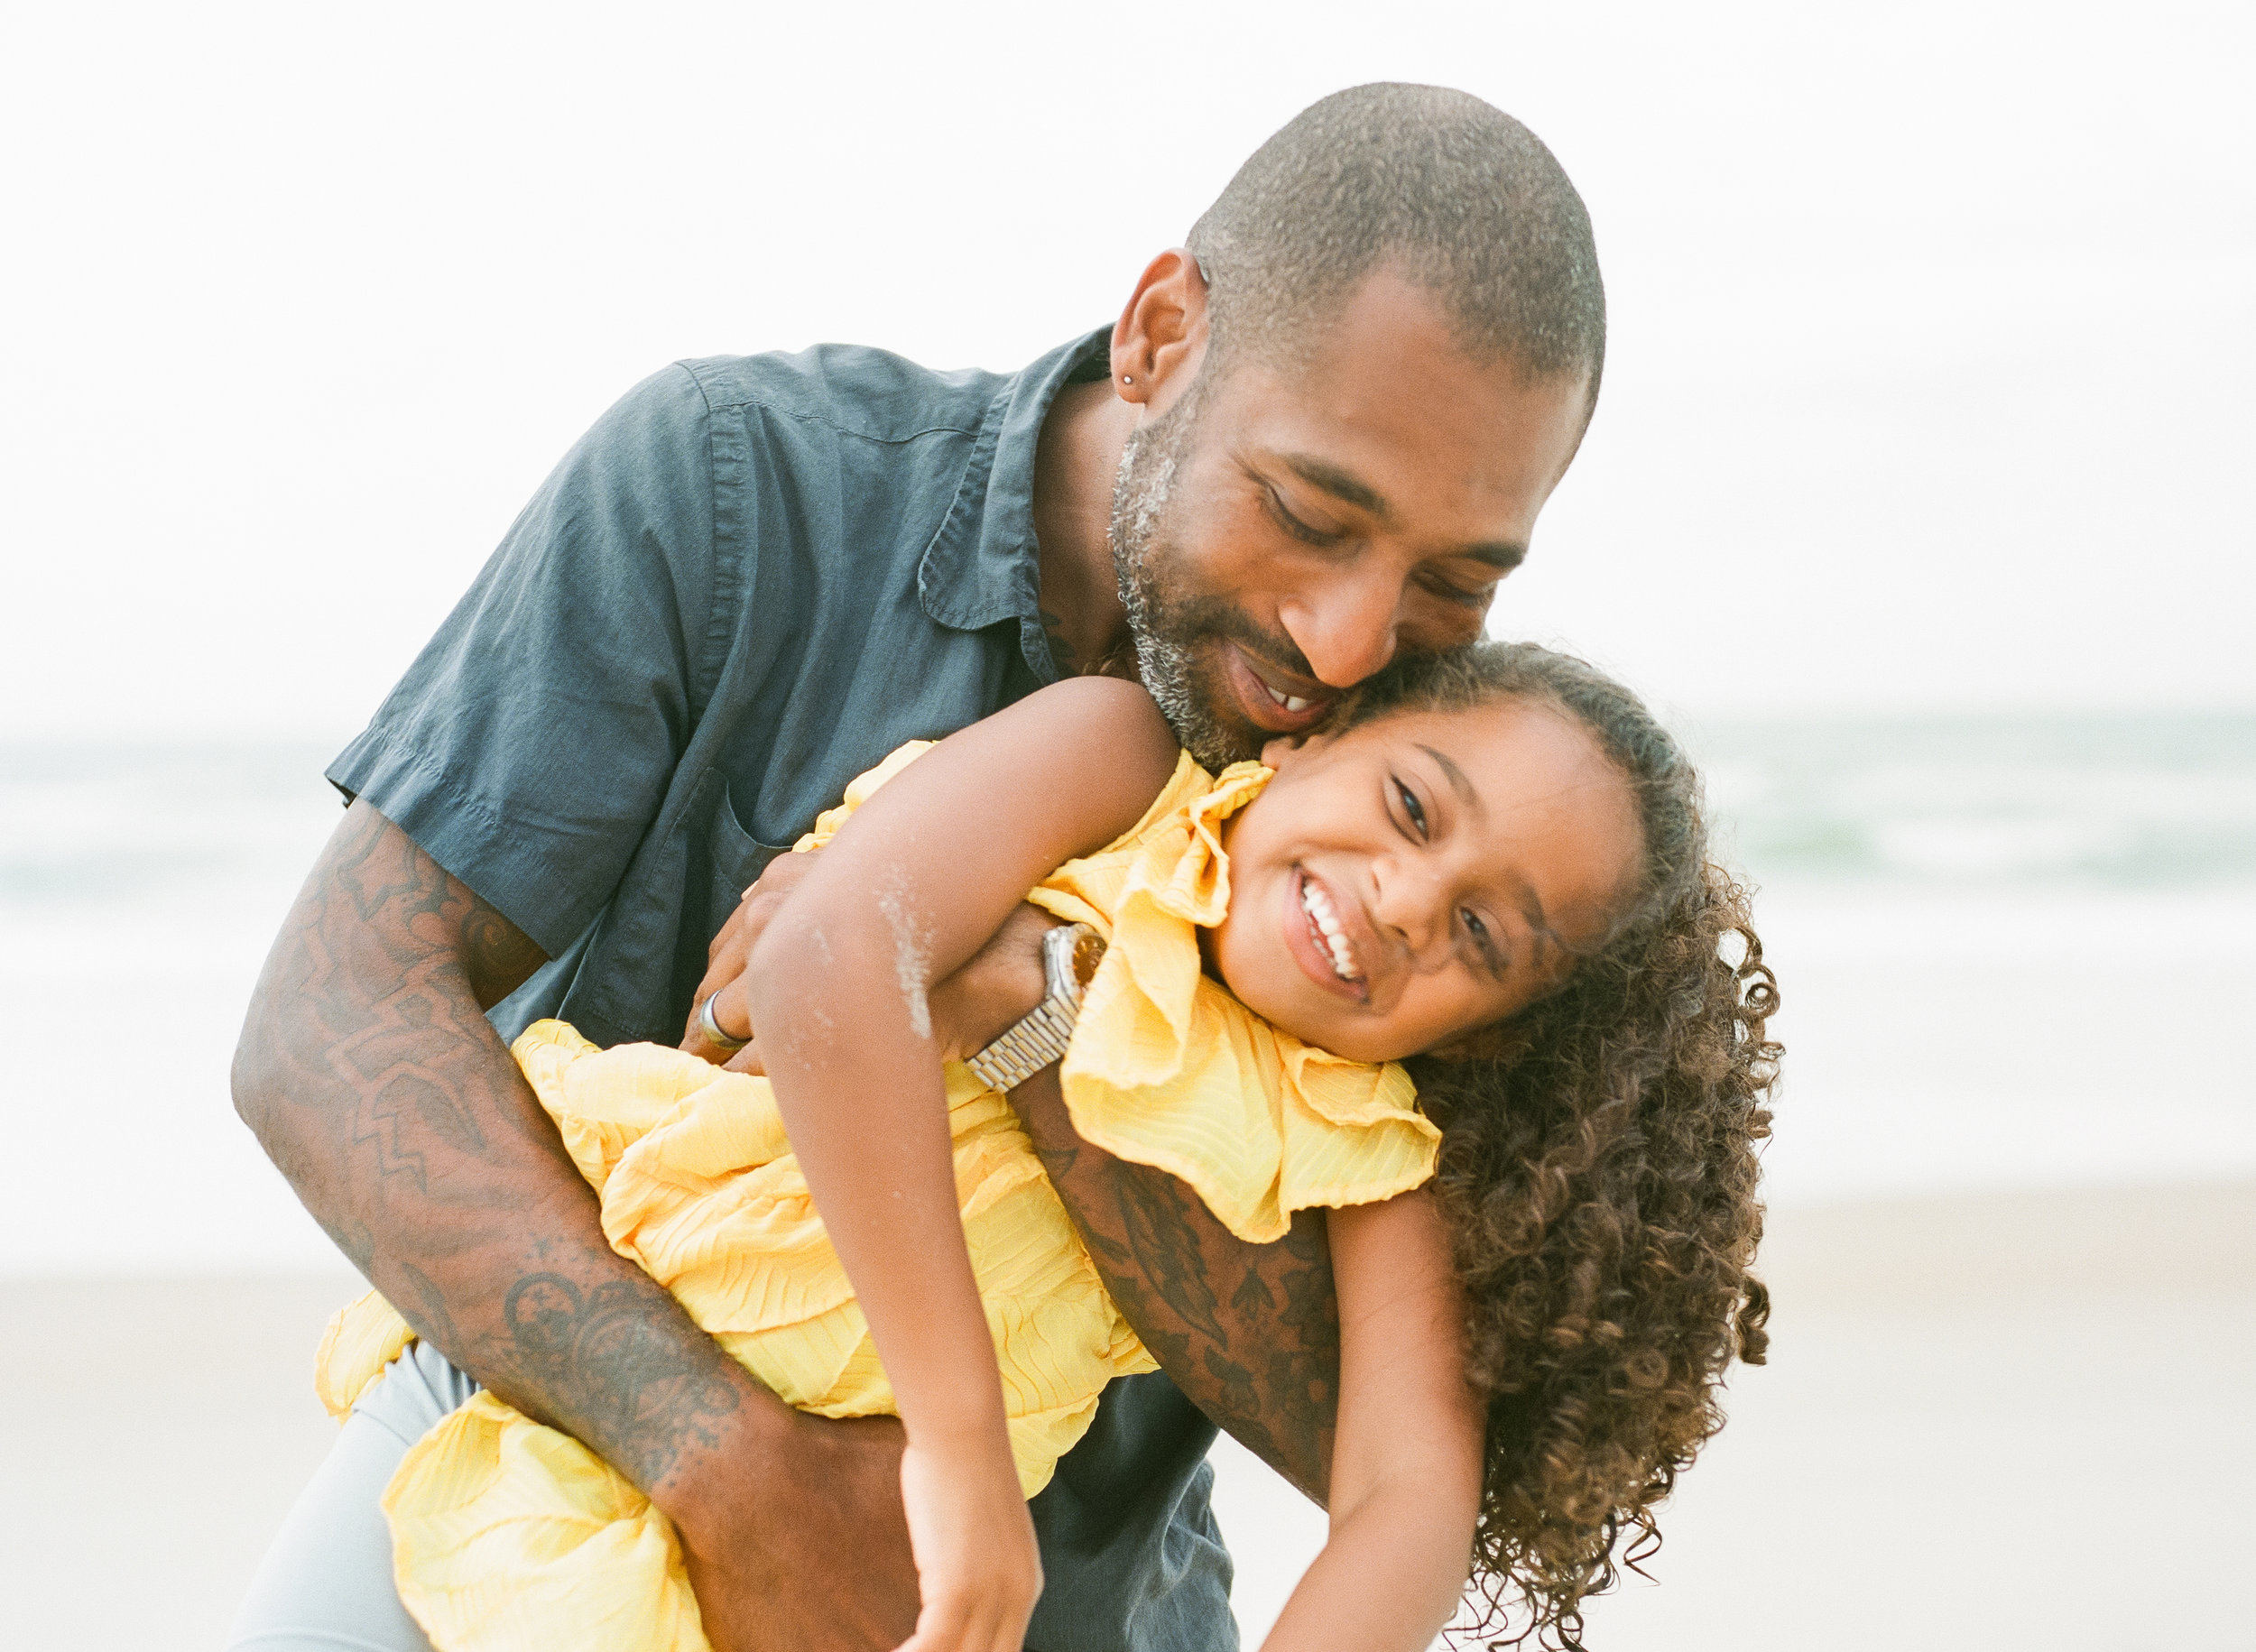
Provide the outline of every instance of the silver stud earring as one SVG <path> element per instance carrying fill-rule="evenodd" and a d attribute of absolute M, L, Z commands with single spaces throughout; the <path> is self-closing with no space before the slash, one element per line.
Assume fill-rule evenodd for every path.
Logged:
<path fill-rule="evenodd" d="M 1124 374 L 1122 377 L 1122 383 L 1125 385 L 1133 384 L 1134 382 L 1132 375 Z"/>

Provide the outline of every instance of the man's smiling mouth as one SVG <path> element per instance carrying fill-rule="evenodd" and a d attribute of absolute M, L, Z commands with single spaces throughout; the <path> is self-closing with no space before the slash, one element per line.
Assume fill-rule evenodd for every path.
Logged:
<path fill-rule="evenodd" d="M 1276 704 L 1288 712 L 1298 713 L 1305 710 L 1316 702 L 1308 698 L 1283 694 L 1265 682 L 1260 684 L 1263 689 Z"/>
<path fill-rule="evenodd" d="M 1271 682 L 1269 673 L 1279 669 L 1265 663 L 1257 668 L 1253 656 L 1243 646 L 1225 638 L 1222 662 L 1223 675 L 1233 683 L 1244 716 L 1269 734 L 1297 733 L 1313 726 L 1330 712 L 1338 697 L 1334 693 L 1302 695 Z M 1315 685 L 1295 681 L 1293 688 Z"/>

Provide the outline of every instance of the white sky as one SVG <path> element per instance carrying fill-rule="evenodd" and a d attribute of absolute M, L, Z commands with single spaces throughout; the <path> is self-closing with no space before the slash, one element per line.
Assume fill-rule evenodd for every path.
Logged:
<path fill-rule="evenodd" d="M 1694 712 L 2256 704 L 2256 14 L 2244 4 L 1613 6 L 1283 4 L 1106 6 L 1035 5 L 562 8 L 46 5 L 0 39 L 0 734 L 346 734 L 364 721 L 550 466 L 606 404 L 668 359 L 847 338 L 940 365 L 1010 367 L 1115 312 L 1143 261 L 1172 243 L 1259 140 L 1324 91 L 1376 77 L 1455 83 L 1521 115 L 1556 149 L 1592 207 L 1614 318 L 1604 397 L 1587 444 L 1497 609 L 1496 630 L 1567 641 Z"/>

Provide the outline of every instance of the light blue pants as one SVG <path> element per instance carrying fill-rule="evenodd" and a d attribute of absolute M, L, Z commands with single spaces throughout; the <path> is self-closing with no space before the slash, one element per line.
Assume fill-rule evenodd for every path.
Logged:
<path fill-rule="evenodd" d="M 402 1607 L 393 1580 L 393 1542 L 378 1500 L 409 1447 L 477 1391 L 479 1386 L 428 1343 L 418 1341 L 394 1363 L 353 1409 L 331 1451 L 290 1512 L 254 1576 L 226 1643 L 230 1652 L 432 1652 L 429 1641 Z"/>
<path fill-rule="evenodd" d="M 253 1580 L 227 1641 L 227 1652 L 434 1652 L 402 1604 L 393 1582 L 392 1538 L 379 1500 L 408 1449 L 481 1389 L 430 1344 L 419 1341 L 392 1365 L 353 1409 L 332 1449 L 287 1516 Z M 1141 1382 L 1152 1401 L 1195 1417 L 1205 1434 L 1187 1433 L 1190 1456 L 1188 1514 L 1174 1516 L 1176 1536 L 1133 1564 L 1158 1575 L 1132 1596 L 1146 1610 L 1177 1612 L 1141 1637 L 1110 1600 L 1095 1608 L 1077 1601 L 1053 1580 L 1043 1604 L 1054 1614 L 1048 1644 L 1156 1652 L 1236 1652 L 1235 1627 L 1225 1605 L 1217 1617 L 1207 1601 L 1225 1601 L 1232 1570 L 1206 1501 L 1211 1474 L 1202 1460 L 1213 1431 L 1164 1377 L 1119 1378 L 1110 1394 Z M 1100 1476 L 1092 1490 L 1055 1483 L 1043 1496 L 1053 1503 L 1053 1525 L 1086 1555 L 1103 1554 L 1104 1539 L 1118 1529 L 1120 1500 Z M 1212 1582 L 1211 1593 L 1180 1584 L 1194 1562 Z M 1133 1395 L 1111 1415 L 1100 1412 L 1096 1427 L 1117 1426 Z M 1076 1518 L 1095 1527 L 1096 1537 L 1073 1537 Z M 1091 1626 L 1100 1639 L 1076 1638 L 1075 1626 Z"/>

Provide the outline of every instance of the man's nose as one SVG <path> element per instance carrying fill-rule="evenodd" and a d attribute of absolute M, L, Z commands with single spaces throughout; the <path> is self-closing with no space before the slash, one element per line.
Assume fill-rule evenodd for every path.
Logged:
<path fill-rule="evenodd" d="M 1397 615 L 1401 595 L 1399 580 L 1378 567 L 1352 567 L 1329 572 L 1316 588 L 1280 605 L 1280 619 L 1318 679 L 1333 688 L 1350 688 L 1382 669 L 1396 652 Z"/>

